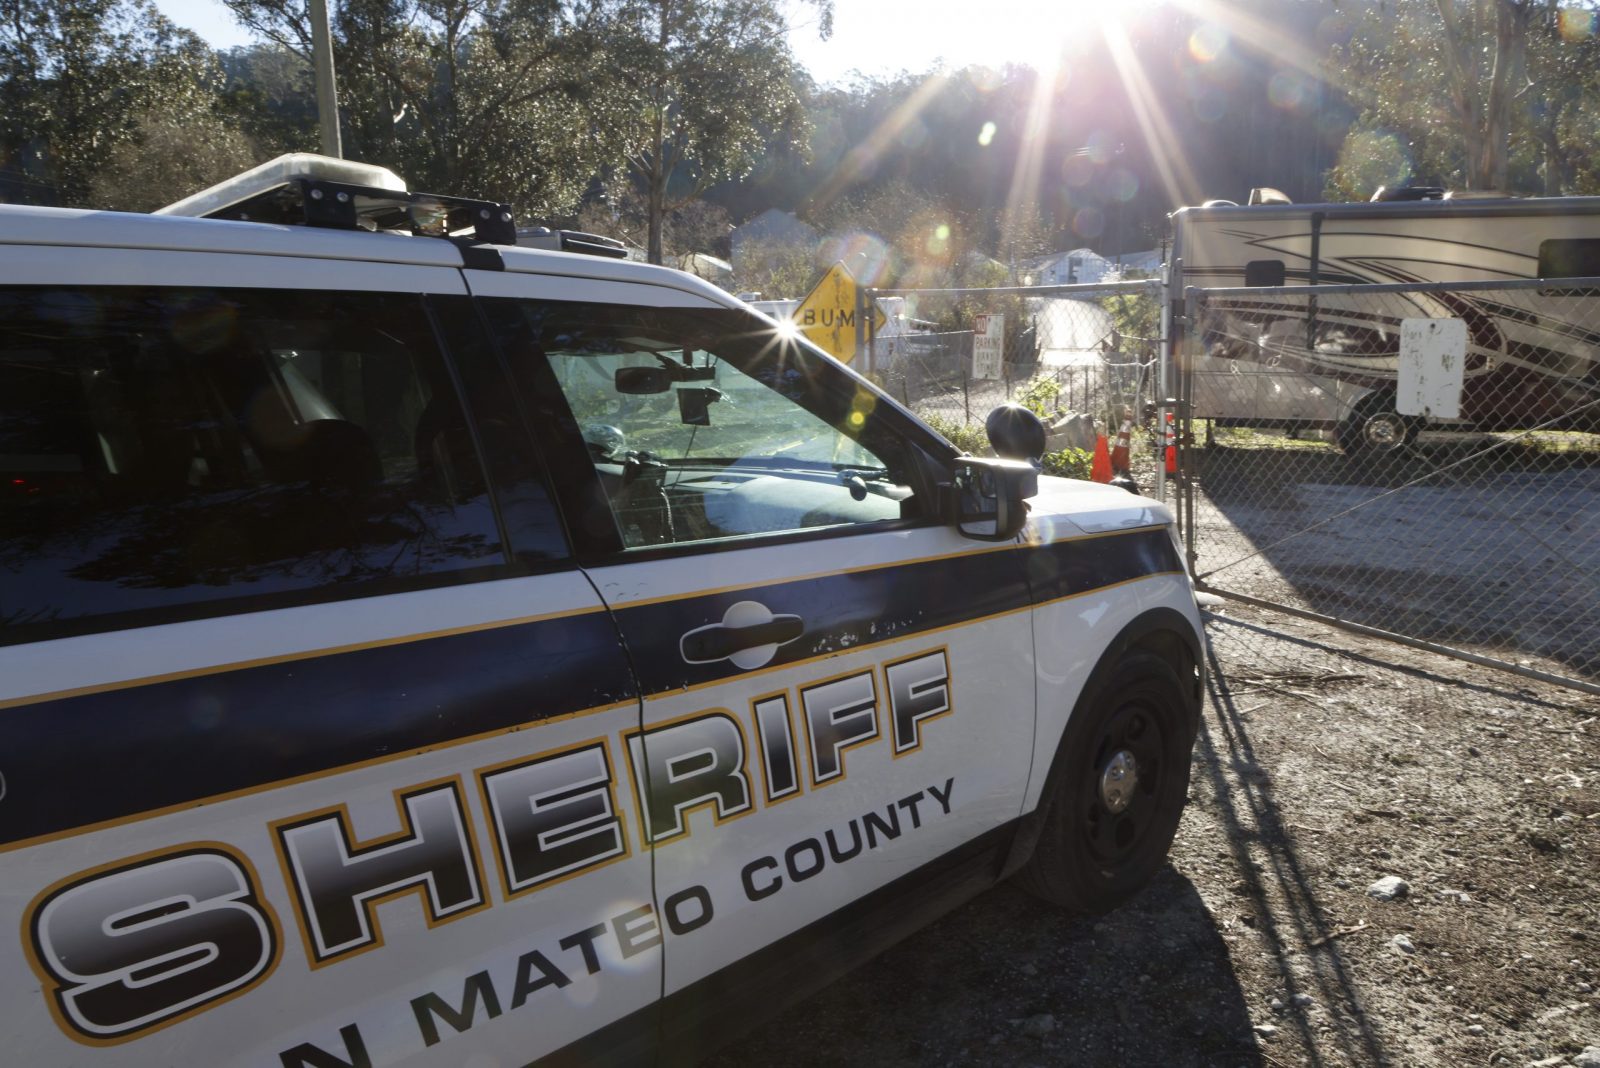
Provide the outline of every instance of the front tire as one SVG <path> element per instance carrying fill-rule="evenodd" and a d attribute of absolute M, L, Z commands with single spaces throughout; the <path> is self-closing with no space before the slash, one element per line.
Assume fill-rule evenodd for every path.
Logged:
<path fill-rule="evenodd" d="M 1171 664 L 1152 653 L 1134 653 L 1119 663 L 1097 695 L 1070 718 L 1064 738 L 1058 768 L 1034 853 L 1017 875 L 1021 886 L 1037 896 L 1077 913 L 1098 914 L 1119 906 L 1144 886 L 1164 864 L 1187 798 L 1191 749 L 1196 727 L 1182 682 Z"/>
<path fill-rule="evenodd" d="M 1362 399 L 1339 427 L 1337 433 L 1339 448 L 1349 456 L 1387 457 L 1396 455 L 1415 442 L 1420 428 L 1416 419 L 1402 415 L 1396 411 L 1394 394 L 1386 391 L 1376 391 Z"/>

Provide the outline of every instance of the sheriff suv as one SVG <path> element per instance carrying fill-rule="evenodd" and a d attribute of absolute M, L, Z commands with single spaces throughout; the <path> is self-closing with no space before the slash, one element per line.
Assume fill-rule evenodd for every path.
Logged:
<path fill-rule="evenodd" d="M 268 1068 L 691 1059 L 1013 872 L 1044 897 L 1083 912 L 1115 906 L 1161 866 L 1182 809 L 1201 690 L 1199 618 L 1163 506 L 1112 488 L 1040 477 L 1027 460 L 965 457 L 898 404 L 788 330 L 693 277 L 620 260 L 606 240 L 554 231 L 521 248 L 504 205 L 411 193 L 388 171 L 313 157 L 280 159 L 151 216 L 0 206 L 0 976 L 7 1061 L 56 1066 L 222 1064 Z"/>

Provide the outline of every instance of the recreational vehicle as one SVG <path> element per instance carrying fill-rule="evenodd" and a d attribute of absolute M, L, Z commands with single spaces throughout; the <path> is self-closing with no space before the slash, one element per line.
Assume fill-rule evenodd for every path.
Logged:
<path fill-rule="evenodd" d="M 1235 425 L 1333 429 L 1346 452 L 1389 451 L 1410 443 L 1425 424 L 1395 411 L 1401 321 L 1407 318 L 1461 318 L 1468 334 L 1460 419 L 1428 427 L 1495 430 L 1530 426 L 1600 431 L 1600 289 L 1556 285 L 1511 289 L 1306 296 L 1285 292 L 1285 287 L 1397 283 L 1487 282 L 1600 276 L 1600 197 L 1522 199 L 1404 188 L 1370 203 L 1296 205 L 1271 190 L 1256 190 L 1246 206 L 1221 201 L 1175 212 L 1170 281 L 1173 301 L 1182 303 L 1187 287 L 1262 289 L 1262 294 L 1208 298 L 1190 329 L 1193 345 L 1175 330 L 1174 356 L 1192 372 L 1192 416 Z"/>

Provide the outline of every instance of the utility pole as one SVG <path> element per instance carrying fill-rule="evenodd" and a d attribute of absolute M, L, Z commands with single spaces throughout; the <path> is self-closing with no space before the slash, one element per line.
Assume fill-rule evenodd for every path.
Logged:
<path fill-rule="evenodd" d="M 327 0 L 310 0 L 309 6 L 312 25 L 315 78 L 323 154 L 338 158 L 343 157 L 337 105 L 337 98 Z"/>

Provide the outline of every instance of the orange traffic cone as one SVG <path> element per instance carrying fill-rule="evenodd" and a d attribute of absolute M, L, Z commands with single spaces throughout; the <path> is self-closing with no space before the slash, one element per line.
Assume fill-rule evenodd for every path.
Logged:
<path fill-rule="evenodd" d="M 1106 434 L 1098 434 L 1091 469 L 1091 480 L 1103 483 L 1109 483 L 1113 475 Z"/>
<path fill-rule="evenodd" d="M 1125 412 L 1125 417 L 1118 432 L 1116 442 L 1110 454 L 1110 465 L 1116 473 L 1125 474 L 1129 472 L 1132 421 Z"/>

